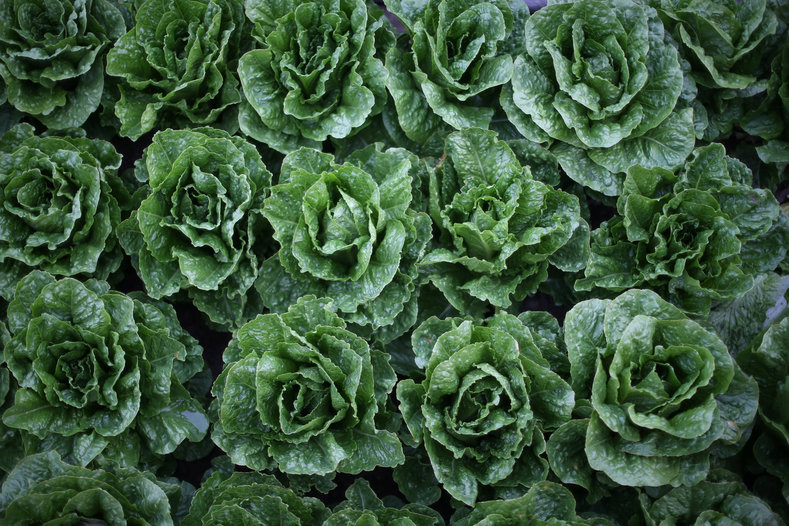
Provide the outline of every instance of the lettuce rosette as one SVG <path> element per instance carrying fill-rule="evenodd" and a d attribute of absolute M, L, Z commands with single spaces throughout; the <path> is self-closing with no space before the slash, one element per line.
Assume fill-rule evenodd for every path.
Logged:
<path fill-rule="evenodd" d="M 657 168 L 630 167 L 622 194 L 617 202 L 618 215 L 603 223 L 592 234 L 591 253 L 583 278 L 575 282 L 575 290 L 621 292 L 633 287 L 651 288 L 684 310 L 696 316 L 707 316 L 715 304 L 740 297 L 752 288 L 754 275 L 775 269 L 786 255 L 789 224 L 771 191 L 752 187 L 752 174 L 744 164 L 726 156 L 723 145 L 713 144 L 695 150 L 682 169 L 674 172 Z"/>
<path fill-rule="evenodd" d="M 650 5 L 656 8 L 667 30 L 672 36 L 684 64 L 686 83 L 682 99 L 693 108 L 697 136 L 707 141 L 721 140 L 729 136 L 735 127 L 742 124 L 744 115 L 755 96 L 760 96 L 765 90 L 772 54 L 773 35 L 780 34 L 782 28 L 769 0 L 649 0 Z"/>
<path fill-rule="evenodd" d="M 271 176 L 255 147 L 243 139 L 214 128 L 200 128 L 192 130 L 165 130 L 157 133 L 144 154 L 150 192 L 140 205 L 119 227 L 118 235 L 123 248 L 131 256 L 149 295 L 158 299 L 185 291 L 197 307 L 219 326 L 239 326 L 262 310 L 261 300 L 253 285 L 259 273 L 261 263 L 272 250 L 267 224 L 262 214 L 263 202 L 271 182 Z"/>
<path fill-rule="evenodd" d="M 243 3 L 239 0 L 222 1 L 208 0 L 193 1 L 173 0 L 165 2 L 152 0 L 141 3 L 135 14 L 135 25 L 121 37 L 107 55 L 107 74 L 117 78 L 120 97 L 114 110 L 121 123 L 120 134 L 135 140 L 155 128 L 174 127 L 194 127 L 213 124 L 234 133 L 238 128 L 237 109 L 241 96 L 236 71 L 239 58 L 249 38 Z"/>
<path fill-rule="evenodd" d="M 604 473 L 617 484 L 628 486 L 692 485 L 706 478 L 712 453 L 726 456 L 742 447 L 757 410 L 758 390 L 756 382 L 742 371 L 719 338 L 651 291 L 631 290 L 612 300 L 587 300 L 576 305 L 567 315 L 564 328 L 573 388 L 578 398 L 591 402 L 590 418 L 571 421 L 553 434 L 548 447 L 552 470 L 565 482 L 589 486 L 591 477 L 588 469 Z"/>
<path fill-rule="evenodd" d="M 274 312 L 283 312 L 305 294 L 330 297 L 334 301 L 338 314 L 351 324 L 356 332 L 387 342 L 403 334 L 416 322 L 419 288 L 423 281 L 417 265 L 423 255 L 431 234 L 429 216 L 411 209 L 413 187 L 419 163 L 416 156 L 400 148 L 381 150 L 376 144 L 352 153 L 342 164 L 337 164 L 332 155 L 305 148 L 287 155 L 283 161 L 278 184 L 274 185 L 265 201 L 263 213 L 271 223 L 280 250 L 264 262 L 256 286 L 266 306 Z"/>
<path fill-rule="evenodd" d="M 248 52 L 240 58 L 238 71 L 245 99 L 240 109 L 239 122 L 242 132 L 284 154 L 302 147 L 317 147 L 329 137 L 341 139 L 354 134 L 364 127 L 369 119 L 382 111 L 387 95 L 385 87 L 387 72 L 379 56 L 379 48 L 386 49 L 391 43 L 392 37 L 381 14 L 369 9 L 364 0 L 315 0 L 306 2 L 262 0 L 249 0 L 245 5 L 247 17 L 255 25 L 252 34 L 259 48 Z"/>
<path fill-rule="evenodd" d="M 468 515 L 456 523 L 457 526 L 519 526 L 526 524 L 533 526 L 612 526 L 612 522 L 605 518 L 582 518 L 575 513 L 576 502 L 569 490 L 556 483 L 546 482 L 534 486 L 523 496 L 512 499 L 480 502 Z"/>
<path fill-rule="evenodd" d="M 4 360 L 18 387 L 2 416 L 4 426 L 24 431 L 25 443 L 35 450 L 55 450 L 71 462 L 84 466 L 95 460 L 101 464 L 136 466 L 143 456 L 171 454 L 181 443 L 202 441 L 208 430 L 209 422 L 199 397 L 199 386 L 189 382 L 203 373 L 202 346 L 182 329 L 172 307 L 135 292 L 129 296 L 110 290 L 106 283 L 94 280 L 83 283 L 70 278 L 58 280 L 44 272 L 34 271 L 21 280 L 8 307 L 8 324 L 11 338 L 5 345 Z"/>
<path fill-rule="evenodd" d="M 292 526 L 321 526 L 329 513 L 325 506 L 316 498 L 304 497 L 285 487 L 272 475 L 259 473 L 240 473 L 225 474 L 216 472 L 205 480 L 194 496 L 188 514 L 181 523 L 182 526 L 234 526 L 241 524 L 248 526 L 272 526 L 284 524 Z"/>
<path fill-rule="evenodd" d="M 110 143 L 94 139 L 35 135 L 33 127 L 28 124 L 19 124 L 0 138 L 0 288 L 0 296 L 10 299 L 19 280 L 32 269 L 39 269 L 60 276 L 81 276 L 105 279 L 119 267 L 123 255 L 115 233 L 121 219 L 119 180 L 116 173 L 121 163 L 121 157 Z"/>
<path fill-rule="evenodd" d="M 529 14 L 527 6 L 521 2 L 465 0 L 432 0 L 425 2 L 409 2 L 398 0 L 387 0 L 385 4 L 404 26 L 407 32 L 399 38 L 398 44 L 387 52 L 386 65 L 389 75 L 387 86 L 395 106 L 398 124 L 407 138 L 421 144 L 449 129 L 460 129 L 468 127 L 488 128 L 494 116 L 493 102 L 498 95 L 500 87 L 509 81 L 513 70 L 513 53 L 523 45 L 523 26 Z"/>
<path fill-rule="evenodd" d="M 187 485 L 158 480 L 149 473 L 130 468 L 109 471 L 88 469 L 63 462 L 54 451 L 25 457 L 13 470 L 4 484 L 0 496 L 0 526 L 35 526 L 43 524 L 101 524 L 109 526 L 132 524 L 143 526 L 171 526 L 178 523 L 181 509 L 194 490 Z"/>
<path fill-rule="evenodd" d="M 545 458 L 545 432 L 556 428 L 570 420 L 574 404 L 573 390 L 551 367 L 551 361 L 561 362 L 561 355 L 555 346 L 546 342 L 546 338 L 530 330 L 531 312 L 517 317 L 502 312 L 481 323 L 455 318 L 442 319 L 430 318 L 414 331 L 413 340 L 417 363 L 426 364 L 423 381 L 403 380 L 397 386 L 397 396 L 405 422 L 414 440 L 424 445 L 437 480 L 455 498 L 471 506 L 478 500 L 523 495 L 530 486 L 544 480 L 548 473 L 548 464 Z"/>
<path fill-rule="evenodd" d="M 665 31 L 657 12 L 643 2 L 628 0 L 580 0 L 575 2 L 554 2 L 533 14 L 525 25 L 525 52 L 515 58 L 511 83 L 502 91 L 501 104 L 511 121 L 526 138 L 549 145 L 568 176 L 581 185 L 607 197 L 621 194 L 625 171 L 633 164 L 671 169 L 683 162 L 695 144 L 693 112 L 677 105 L 683 88 L 683 74 L 676 49 Z"/>
<path fill-rule="evenodd" d="M 444 526 L 444 521 L 437 512 L 425 506 L 417 504 L 408 504 L 395 507 L 384 503 L 375 493 L 365 479 L 356 479 L 345 492 L 346 500 L 335 507 L 323 526 Z"/>
<path fill-rule="evenodd" d="M 386 399 L 397 379 L 384 353 L 370 348 L 367 342 L 346 329 L 346 323 L 331 309 L 331 300 L 305 296 L 284 313 L 260 315 L 239 329 L 224 354 L 225 367 L 213 385 L 215 422 L 212 437 L 215 443 L 228 454 L 233 462 L 257 470 L 277 469 L 286 473 L 300 475 L 322 475 L 334 472 L 357 473 L 380 466 L 393 467 L 403 462 L 402 444 L 395 433 L 378 427 L 378 417 L 385 412 Z"/>
<path fill-rule="evenodd" d="M 37 0 L 26 2 L 3 0 L 0 4 L 0 73 L 5 83 L 8 102 L 19 111 L 33 116 L 50 130 L 62 130 L 82 126 L 101 104 L 105 85 L 104 62 L 107 50 L 127 30 L 121 10 L 110 0 L 73 1 L 69 0 Z"/>
<path fill-rule="evenodd" d="M 449 134 L 446 140 L 445 154 L 429 175 L 429 211 L 437 231 L 437 236 L 421 262 L 430 280 L 461 313 L 484 313 L 490 306 L 507 308 L 536 292 L 540 284 L 548 278 L 549 265 L 565 271 L 579 271 L 585 266 L 588 248 L 588 226 L 581 216 L 579 198 L 538 180 L 505 141 L 499 140 L 494 132 L 472 128 Z"/>
<path fill-rule="evenodd" d="M 644 518 L 646 526 L 657 526 L 665 524 L 688 525 L 698 526 L 712 524 L 724 524 L 728 526 L 743 526 L 755 524 L 774 526 L 780 526 L 785 524 L 778 514 L 771 510 L 767 503 L 748 491 L 744 483 L 733 473 L 723 470 L 715 470 L 707 479 L 689 487 L 673 488 L 657 498 L 651 499 L 644 494 L 640 495 L 644 512 Z"/>

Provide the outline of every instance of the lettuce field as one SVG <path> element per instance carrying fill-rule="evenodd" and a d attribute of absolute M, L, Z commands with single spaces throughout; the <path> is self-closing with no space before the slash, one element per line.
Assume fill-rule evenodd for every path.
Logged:
<path fill-rule="evenodd" d="M 462 0 L 0 0 L 0 526 L 583 526 L 783 526 L 789 519 L 789 1 L 774 0 Z"/>

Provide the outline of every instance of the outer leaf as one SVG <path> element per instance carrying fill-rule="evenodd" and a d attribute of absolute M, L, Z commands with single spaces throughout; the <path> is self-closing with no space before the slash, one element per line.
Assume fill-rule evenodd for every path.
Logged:
<path fill-rule="evenodd" d="M 789 278 L 779 276 L 773 273 L 768 273 L 755 277 L 753 288 L 738 298 L 725 302 L 713 309 L 709 319 L 731 351 L 735 354 L 742 350 L 762 331 L 769 327 L 781 314 L 787 305 L 785 295 L 789 287 Z"/>

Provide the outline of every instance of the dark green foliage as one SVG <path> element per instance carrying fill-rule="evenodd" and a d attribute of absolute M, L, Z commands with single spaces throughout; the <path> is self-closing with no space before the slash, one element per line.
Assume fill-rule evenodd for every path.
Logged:
<path fill-rule="evenodd" d="M 214 385 L 218 415 L 212 438 L 236 463 L 259 470 L 277 468 L 286 473 L 310 475 L 321 475 L 334 472 L 357 473 L 380 466 L 392 467 L 403 462 L 402 444 L 390 431 L 376 429 L 376 417 L 384 408 L 386 398 L 397 380 L 384 354 L 370 348 L 364 340 L 345 329 L 345 324 L 332 310 L 330 301 L 305 295 L 285 313 L 259 316 L 239 329 L 224 356 L 226 366 Z"/>
<path fill-rule="evenodd" d="M 0 523 L 4 526 L 33 526 L 43 524 L 75 524 L 98 523 L 110 526 L 129 524 L 144 526 L 171 526 L 177 516 L 179 504 L 189 489 L 175 484 L 157 480 L 153 475 L 130 468 L 119 469 L 114 471 L 92 470 L 66 464 L 53 451 L 27 457 L 16 466 L 4 483 L 0 497 Z"/>
<path fill-rule="evenodd" d="M 574 403 L 574 395 L 570 386 L 551 370 L 548 357 L 557 350 L 542 338 L 534 336 L 529 327 L 530 318 L 501 313 L 481 323 L 453 318 L 442 320 L 430 318 L 414 332 L 414 348 L 418 364 L 426 365 L 424 382 L 404 380 L 398 384 L 397 395 L 405 422 L 415 441 L 423 442 L 437 479 L 454 498 L 472 506 L 482 495 L 489 498 L 522 495 L 527 487 L 544 480 L 549 467 L 543 455 L 545 448 L 544 431 L 555 429 L 570 419 Z"/>
<path fill-rule="evenodd" d="M 108 0 L 91 0 L 76 2 L 69 0 L 39 0 L 21 3 L 14 0 L 3 0 L 0 4 L 0 74 L 5 82 L 8 102 L 19 111 L 33 116 L 49 129 L 61 130 L 82 126 L 101 103 L 104 86 L 104 57 L 108 48 L 127 30 L 121 11 Z"/>
<path fill-rule="evenodd" d="M 784 526 L 789 520 L 789 5 L 786 0 L 546 0 L 414 0 L 0 0 L 0 483 L 0 525 L 371 526 Z"/>
<path fill-rule="evenodd" d="M 316 147 L 329 137 L 343 138 L 355 133 L 366 124 L 367 120 L 381 111 L 386 99 L 386 70 L 378 55 L 378 48 L 391 43 L 391 35 L 383 25 L 383 18 L 368 10 L 364 0 L 319 0 L 308 2 L 261 0 L 249 0 L 246 4 L 246 15 L 254 25 L 252 35 L 260 47 L 241 57 L 238 70 L 246 99 L 240 110 L 239 120 L 242 132 L 281 152 L 288 153 L 302 146 Z"/>
<path fill-rule="evenodd" d="M 272 178 L 255 147 L 240 137 L 232 137 L 225 132 L 214 128 L 201 128 L 190 131 L 167 130 L 157 133 L 146 152 L 145 163 L 151 192 L 135 212 L 117 230 L 125 252 L 135 257 L 137 269 L 150 296 L 160 298 L 185 290 L 197 305 L 213 322 L 225 326 L 239 326 L 261 310 L 261 300 L 253 286 L 262 262 L 271 250 L 271 240 L 266 236 L 262 208 Z"/>

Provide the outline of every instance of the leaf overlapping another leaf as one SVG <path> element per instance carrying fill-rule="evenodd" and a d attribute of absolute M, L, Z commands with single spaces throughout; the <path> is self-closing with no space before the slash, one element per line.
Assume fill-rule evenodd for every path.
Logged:
<path fill-rule="evenodd" d="M 332 155 L 309 149 L 298 150 L 285 157 L 279 179 L 265 202 L 263 214 L 271 222 L 280 250 L 265 262 L 256 286 L 266 306 L 276 312 L 282 312 L 305 294 L 331 297 L 340 315 L 366 336 L 376 330 L 380 340 L 389 341 L 407 331 L 416 321 L 415 308 L 422 279 L 417 268 L 431 234 L 429 216 L 410 208 L 413 182 L 419 162 L 415 155 L 398 148 L 381 151 L 378 146 L 372 145 L 354 153 L 341 165 L 335 163 Z"/>

